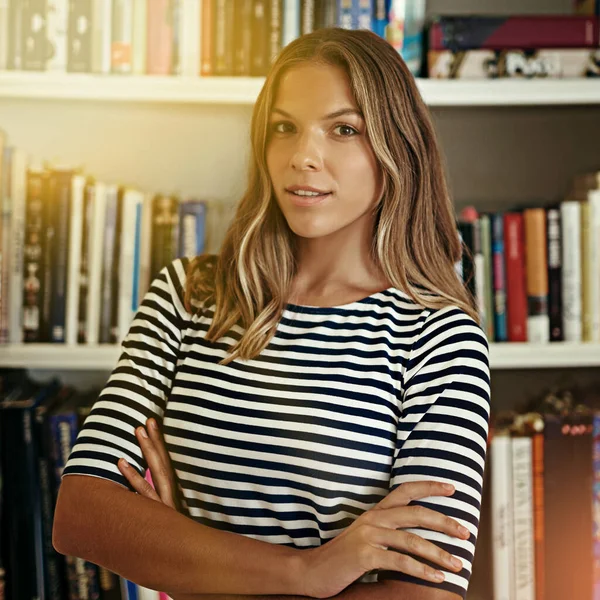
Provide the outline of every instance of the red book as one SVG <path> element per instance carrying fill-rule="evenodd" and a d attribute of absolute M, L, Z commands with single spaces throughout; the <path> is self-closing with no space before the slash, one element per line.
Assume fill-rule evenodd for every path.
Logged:
<path fill-rule="evenodd" d="M 530 16 L 441 16 L 431 25 L 429 35 L 429 50 L 505 49 L 566 48 L 597 48 L 599 44 L 599 19 L 593 16 L 575 15 L 556 15 Z"/>
<path fill-rule="evenodd" d="M 170 0 L 149 0 L 147 6 L 147 74 L 152 75 L 168 75 L 172 74 L 173 49 L 173 35 L 171 5 Z"/>
<path fill-rule="evenodd" d="M 527 301 L 525 255 L 523 216 L 522 213 L 510 212 L 504 214 L 504 233 L 507 303 L 507 326 L 509 342 L 527 342 Z"/>

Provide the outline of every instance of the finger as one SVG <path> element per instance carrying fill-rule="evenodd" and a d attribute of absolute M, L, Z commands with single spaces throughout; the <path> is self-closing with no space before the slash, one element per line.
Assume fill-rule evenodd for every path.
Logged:
<path fill-rule="evenodd" d="M 445 578 L 444 574 L 428 565 L 422 563 L 411 557 L 401 553 L 374 548 L 374 563 L 377 569 L 389 571 L 398 571 L 422 579 L 435 582 L 442 582 Z"/>
<path fill-rule="evenodd" d="M 420 505 L 405 507 L 398 507 L 377 511 L 374 515 L 371 523 L 378 526 L 392 529 L 422 527 L 440 532 L 463 539 L 467 539 L 471 536 L 469 530 L 456 520 L 437 511 L 421 506 Z"/>
<path fill-rule="evenodd" d="M 135 468 L 131 467 L 125 459 L 121 458 L 118 462 L 118 466 L 119 470 L 131 485 L 136 492 L 143 496 L 159 502 L 162 502 L 160 498 L 149 482 L 140 475 Z"/>
<path fill-rule="evenodd" d="M 161 501 L 172 508 L 176 508 L 173 499 L 172 487 L 168 472 L 153 442 L 148 436 L 144 427 L 138 427 L 135 432 L 139 443 L 151 473 L 153 482 Z"/>
<path fill-rule="evenodd" d="M 163 436 L 155 419 L 153 418 L 149 418 L 146 423 L 149 436 L 164 465 L 170 467 L 171 463 L 169 455 L 165 445 Z M 169 475 L 169 479 L 172 483 L 174 480 L 174 474 L 172 468 L 168 468 Z"/>
<path fill-rule="evenodd" d="M 372 538 L 377 545 L 395 549 L 412 555 L 420 557 L 454 572 L 460 572 L 463 567 L 462 562 L 451 554 L 434 544 L 415 534 L 406 531 L 378 528 L 373 534 Z"/>
<path fill-rule="evenodd" d="M 394 506 L 405 506 L 414 500 L 428 497 L 439 496 L 451 496 L 455 491 L 454 485 L 435 481 L 419 481 L 417 482 L 407 482 L 400 485 L 391 492 L 382 500 L 376 506 L 376 508 L 390 508 Z"/>

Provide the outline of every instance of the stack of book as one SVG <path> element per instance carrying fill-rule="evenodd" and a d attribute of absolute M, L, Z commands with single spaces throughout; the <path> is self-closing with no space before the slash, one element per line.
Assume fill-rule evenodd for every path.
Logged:
<path fill-rule="evenodd" d="M 55 600 L 168 600 L 166 594 L 144 588 L 86 560 L 76 557 L 60 555 L 52 546 L 52 528 L 55 507 L 63 470 L 80 429 L 98 395 L 99 389 L 82 393 L 55 380 L 47 384 L 37 384 L 29 380 L 22 370 L 0 372 L 0 546 L 0 589 L 5 589 L 5 599 L 31 600 L 45 598 Z"/>
<path fill-rule="evenodd" d="M 0 7 L 0 69 L 108 74 L 207 76 L 264 76 L 275 57 L 284 46 L 301 35 L 322 27 L 337 26 L 352 29 L 369 29 L 386 38 L 389 23 L 389 40 L 416 70 L 420 70 L 425 0 L 244 0 L 77 0 L 7 0 L 8 9 Z"/>
<path fill-rule="evenodd" d="M 476 300 L 488 339 L 497 342 L 600 342 L 600 171 L 575 177 L 571 191 L 564 201 L 550 206 L 481 214 L 473 208 L 464 211 L 459 218 L 459 229 L 465 249 L 458 271 Z"/>
<path fill-rule="evenodd" d="M 492 16 L 438 16 L 429 28 L 428 35 L 427 68 L 429 77 L 446 79 L 529 78 L 600 77 L 599 16 L 582 14 L 578 15 L 512 16 L 508 17 Z"/>
<path fill-rule="evenodd" d="M 484 541 L 481 558 L 490 553 L 493 576 L 493 591 L 488 589 L 489 597 L 531 600 L 597 600 L 600 595 L 600 398 L 595 388 L 551 390 L 529 404 L 523 412 L 508 411 L 494 415 L 488 452 L 488 468 L 484 485 L 485 507 L 482 511 L 480 537 Z"/>
<path fill-rule="evenodd" d="M 149 193 L 135 187 L 100 181 L 75 168 L 30 168 L 26 154 L 21 148 L 7 145 L 7 136 L 0 131 L 0 204 L 2 211 L 0 222 L 0 343 L 45 342 L 76 344 L 118 343 L 124 338 L 135 313 L 152 280 L 162 268 L 176 258 L 218 252 L 227 227 L 232 217 L 234 204 L 180 197 L 174 194 Z"/>

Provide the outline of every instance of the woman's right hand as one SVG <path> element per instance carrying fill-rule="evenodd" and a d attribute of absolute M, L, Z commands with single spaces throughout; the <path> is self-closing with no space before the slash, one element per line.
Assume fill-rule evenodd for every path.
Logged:
<path fill-rule="evenodd" d="M 426 580 L 439 582 L 443 580 L 443 574 L 405 554 L 418 555 L 453 572 L 459 572 L 463 566 L 452 564 L 453 556 L 420 536 L 401 530 L 408 528 L 421 527 L 441 532 L 464 540 L 469 538 L 470 533 L 455 520 L 440 513 L 421 506 L 407 506 L 411 501 L 434 496 L 452 496 L 455 488 L 448 489 L 441 482 L 424 481 L 401 484 L 376 505 L 361 515 L 340 534 L 322 546 L 302 551 L 305 590 L 304 595 L 316 598 L 326 598 L 336 595 L 367 572 L 376 569 L 398 571 Z"/>

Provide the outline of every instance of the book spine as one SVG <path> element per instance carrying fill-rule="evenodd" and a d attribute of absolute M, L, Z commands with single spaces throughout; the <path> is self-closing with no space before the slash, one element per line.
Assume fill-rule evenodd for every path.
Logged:
<path fill-rule="evenodd" d="M 186 257 L 191 258 L 203 254 L 205 245 L 204 241 L 206 210 L 204 202 L 200 201 L 189 201 L 180 203 L 180 221 L 181 233 L 178 253 L 178 257 Z"/>
<path fill-rule="evenodd" d="M 133 22 L 132 45 L 132 74 L 137 75 L 146 75 L 147 45 L 147 1 L 139 1 L 133 3 Z"/>
<path fill-rule="evenodd" d="M 182 8 L 183 12 L 180 22 L 182 30 L 181 35 L 182 42 L 181 47 L 181 67 L 180 72 L 182 76 L 197 77 L 200 73 L 200 55 L 201 11 L 201 3 L 197 0 L 183 0 L 183 4 Z"/>
<path fill-rule="evenodd" d="M 147 14 L 147 73 L 155 75 L 168 75 L 172 74 L 173 48 L 173 36 L 170 0 L 154 0 L 148 3 Z"/>
<path fill-rule="evenodd" d="M 283 0 L 283 13 L 279 12 L 282 18 L 278 19 L 280 24 L 282 20 L 282 26 L 278 27 L 277 19 L 272 16 L 271 20 L 272 22 L 271 26 L 272 30 L 276 32 L 281 31 L 281 46 L 285 47 L 294 40 L 299 37 L 301 28 L 301 13 L 299 0 Z M 272 43 L 271 60 L 276 56 L 278 52 L 277 48 L 274 48 Z M 274 0 L 271 0 L 271 5 L 275 4 Z M 279 9 L 279 2 L 277 4 Z"/>
<path fill-rule="evenodd" d="M 71 189 L 70 223 L 69 234 L 67 274 L 65 329 L 65 343 L 73 345 L 77 343 L 78 331 L 81 258 L 84 213 L 83 215 L 84 194 L 86 183 L 85 177 L 81 175 L 72 176 Z"/>
<path fill-rule="evenodd" d="M 387 0 L 375 0 L 375 3 L 373 15 L 372 29 L 374 33 L 385 39 L 386 37 L 386 28 L 389 22 L 389 14 L 387 8 Z"/>
<path fill-rule="evenodd" d="M 561 217 L 560 208 L 552 207 L 547 210 L 548 265 L 548 287 L 549 291 L 548 304 L 548 308 L 550 323 L 550 341 L 564 341 L 563 330 L 562 293 L 561 287 L 562 275 L 562 251 L 561 228 Z"/>
<path fill-rule="evenodd" d="M 545 518 L 544 497 L 544 435 L 540 432 L 533 433 L 532 445 L 533 481 L 534 533 L 534 554 L 535 576 L 535 596 L 536 600 L 545 600 L 545 589 L 544 585 L 545 579 L 544 569 L 545 561 L 544 549 L 545 543 L 544 522 Z"/>
<path fill-rule="evenodd" d="M 233 26 L 234 22 L 233 13 L 233 5 L 225 0 L 216 0 L 215 10 L 214 55 L 214 75 L 224 76 L 233 74 L 233 49 L 234 45 L 233 32 Z"/>
<path fill-rule="evenodd" d="M 96 182 L 94 188 L 93 226 L 90 231 L 89 264 L 89 278 L 87 308 L 87 321 L 86 340 L 88 344 L 93 345 L 99 343 L 101 316 L 102 283 L 103 277 L 104 253 L 105 235 L 109 233 L 106 226 L 108 193 L 107 186 L 101 182 Z"/>
<path fill-rule="evenodd" d="M 112 308 L 113 282 L 113 263 L 115 256 L 115 242 L 117 222 L 118 202 L 118 190 L 115 185 L 107 186 L 106 215 L 103 249 L 102 273 L 101 296 L 102 300 L 100 308 L 99 343 L 110 343 Z"/>
<path fill-rule="evenodd" d="M 83 198 L 82 221 L 82 229 L 80 253 L 80 269 L 78 274 L 79 296 L 77 326 L 77 342 L 83 344 L 87 342 L 88 302 L 90 270 L 91 244 L 91 233 L 93 226 L 93 214 L 94 208 L 95 186 L 93 182 L 87 182 L 85 186 Z"/>
<path fill-rule="evenodd" d="M 22 17 L 23 5 L 20 0 L 8 0 L 8 33 L 7 68 L 10 70 L 22 70 L 23 66 L 23 58 L 22 54 L 23 42 L 23 21 Z"/>
<path fill-rule="evenodd" d="M 581 234 L 581 248 L 580 252 L 581 258 L 581 277 L 582 319 L 582 341 L 588 342 L 591 341 L 591 332 L 592 298 L 591 293 L 592 279 L 591 266 L 592 262 L 590 254 L 591 239 L 590 228 L 590 205 L 586 202 L 582 202 L 580 208 Z"/>
<path fill-rule="evenodd" d="M 41 305 L 42 247 L 41 243 L 44 230 L 44 213 L 43 200 L 44 172 L 29 170 L 27 176 L 27 196 L 25 226 L 23 277 L 23 342 L 41 342 L 41 330 L 40 321 Z"/>
<path fill-rule="evenodd" d="M 527 338 L 530 343 L 545 343 L 549 342 L 550 328 L 548 309 L 548 277 L 547 254 L 546 211 L 542 208 L 526 209 L 523 214 L 525 230 L 525 248 L 526 267 L 528 312 L 527 313 Z"/>
<path fill-rule="evenodd" d="M 485 308 L 484 315 L 484 325 L 487 338 L 491 341 L 495 339 L 494 316 L 493 274 L 491 222 L 490 215 L 480 215 L 481 244 L 483 257 L 484 270 L 483 273 L 484 297 L 484 304 Z"/>
<path fill-rule="evenodd" d="M 22 69 L 28 71 L 44 71 L 46 67 L 46 11 L 45 0 L 31 0 L 23 3 L 22 14 Z"/>
<path fill-rule="evenodd" d="M 171 74 L 178 76 L 182 76 L 183 60 L 182 54 L 184 41 L 183 28 L 185 25 L 183 21 L 183 0 L 170 0 L 171 28 L 172 33 L 171 54 Z"/>
<path fill-rule="evenodd" d="M 151 261 L 152 256 L 151 245 L 153 233 L 153 199 L 150 194 L 146 194 L 144 200 L 142 210 L 141 230 L 140 251 L 139 286 L 138 305 L 142 302 L 143 298 L 150 286 L 152 264 Z"/>
<path fill-rule="evenodd" d="M 13 148 L 12 152 L 10 174 L 11 221 L 10 226 L 10 255 L 11 280 L 9 290 L 9 341 L 14 344 L 20 344 L 23 340 L 23 272 L 24 256 L 25 220 L 27 186 L 27 155 L 20 148 Z"/>
<path fill-rule="evenodd" d="M 481 238 L 481 227 L 480 220 L 478 219 L 473 222 L 473 265 L 474 273 L 475 295 L 476 302 L 479 315 L 483 323 L 485 323 L 485 272 L 484 255 L 483 257 Z"/>
<path fill-rule="evenodd" d="M 9 26 L 9 0 L 0 0 L 0 40 L 5 40 L 5 42 L 0 44 L 0 72 L 8 69 Z"/>
<path fill-rule="evenodd" d="M 587 251 L 588 255 L 588 282 L 590 300 L 589 313 L 590 313 L 589 326 L 590 330 L 589 335 L 590 342 L 600 342 L 600 190 L 590 190 L 587 196 L 587 200 L 589 207 L 589 235 Z"/>
<path fill-rule="evenodd" d="M 53 284 L 52 307 L 50 329 L 50 342 L 61 343 L 65 342 L 67 281 L 68 260 L 71 201 L 72 172 L 66 171 L 64 172 L 54 172 L 53 175 L 56 179 L 55 216 L 55 228 L 53 261 L 51 265 Z"/>
<path fill-rule="evenodd" d="M 318 0 L 316 8 L 315 29 L 333 27 L 337 26 L 338 22 L 337 11 L 337 4 L 338 0 Z"/>
<path fill-rule="evenodd" d="M 131 74 L 132 70 L 133 19 L 133 8 L 132 3 L 128 0 L 112 0 L 113 5 L 112 10 L 111 45 L 111 72 L 115 74 Z"/>
<path fill-rule="evenodd" d="M 315 28 L 316 19 L 316 15 L 315 0 L 301 0 L 301 5 L 300 9 L 301 13 L 301 23 L 300 34 L 303 35 L 313 32 Z"/>
<path fill-rule="evenodd" d="M 373 0 L 354 0 L 356 7 L 356 22 L 355 29 L 360 29 L 371 30 L 374 5 L 373 7 Z"/>
<path fill-rule="evenodd" d="M 343 28 L 348 29 L 352 29 L 353 25 L 352 0 L 337 0 L 337 26 Z"/>
<path fill-rule="evenodd" d="M 269 42 L 268 0 L 254 0 L 253 7 L 252 30 L 252 55 L 251 76 L 264 76 L 268 68 Z"/>
<path fill-rule="evenodd" d="M 91 35 L 92 43 L 92 72 L 98 74 L 109 74 L 111 70 L 112 19 L 112 0 L 92 0 L 92 31 Z M 144 47 L 144 53 L 147 51 Z"/>
<path fill-rule="evenodd" d="M 598 18 L 585 16 L 534 16 L 523 15 L 506 17 L 497 16 L 475 17 L 469 16 L 451 17 L 440 17 L 431 25 L 429 35 L 429 48 L 433 50 L 505 49 L 520 48 L 597 48 L 599 44 L 598 27 Z"/>
<path fill-rule="evenodd" d="M 562 249 L 562 282 L 563 316 L 564 340 L 570 342 L 582 342 L 582 288 L 581 265 L 581 204 L 576 201 L 565 201 L 560 204 L 563 242 Z"/>
<path fill-rule="evenodd" d="M 533 484 L 532 461 L 532 440 L 530 436 L 512 437 L 513 499 L 513 509 L 515 561 L 515 600 L 535 600 L 534 540 L 533 521 Z"/>
<path fill-rule="evenodd" d="M 209 76 L 214 74 L 214 22 L 215 14 L 213 0 L 202 0 L 201 35 L 200 45 L 201 49 L 201 70 L 200 74 L 203 76 Z"/>
<path fill-rule="evenodd" d="M 12 158 L 12 148 L 4 146 L 2 154 L 2 163 L 0 166 L 0 189 L 2 204 L 2 219 L 1 228 L 2 258 L 0 288 L 4 301 L 0 301 L 0 342 L 4 344 L 9 342 L 10 317 L 9 308 L 9 303 L 5 299 L 10 297 L 11 272 L 10 265 L 11 219 L 12 221 L 10 191 L 10 174 Z"/>
<path fill-rule="evenodd" d="M 514 588 L 514 558 L 513 525 L 512 478 L 512 459 L 511 438 L 507 435 L 495 435 L 491 442 L 491 459 L 493 466 L 491 478 L 492 534 L 492 548 L 494 600 L 513 600 Z"/>
<path fill-rule="evenodd" d="M 88 73 L 92 71 L 92 0 L 70 0 L 69 4 L 68 27 L 67 41 L 68 45 L 67 52 L 67 72 L 75 72 Z"/>
<path fill-rule="evenodd" d="M 252 28 L 248 25 L 252 22 L 253 8 L 253 4 L 252 0 L 239 0 L 234 16 L 235 20 L 234 47 L 234 73 L 238 76 L 250 76 L 251 72 L 252 34 Z"/>
<path fill-rule="evenodd" d="M 110 297 L 110 302 L 109 343 L 117 343 L 119 336 L 118 324 L 121 287 L 121 280 L 120 276 L 121 268 L 121 264 L 124 258 L 122 255 L 122 232 L 124 224 L 123 221 L 123 206 L 125 201 L 124 197 L 126 192 L 125 188 L 119 186 L 117 194 L 117 212 L 115 226 L 112 266 L 112 287 Z M 131 285 L 130 279 L 126 287 Z"/>
<path fill-rule="evenodd" d="M 527 342 L 527 301 L 523 227 L 523 215 L 519 213 L 505 213 L 504 222 L 506 272 L 507 304 L 507 320 L 508 340 L 512 342 Z"/>
<path fill-rule="evenodd" d="M 47 14 L 46 18 L 47 26 L 48 47 L 52 50 L 47 65 L 47 71 L 63 73 L 67 70 L 68 27 L 69 4 L 69 0 L 47 0 Z"/>

